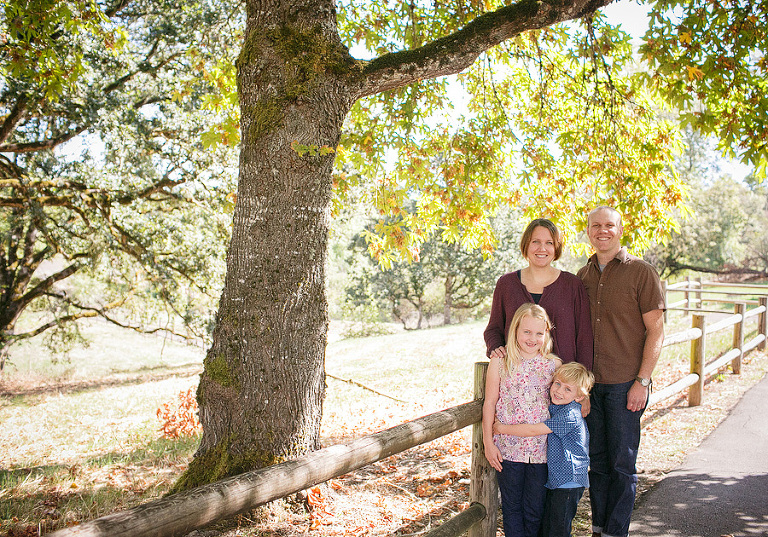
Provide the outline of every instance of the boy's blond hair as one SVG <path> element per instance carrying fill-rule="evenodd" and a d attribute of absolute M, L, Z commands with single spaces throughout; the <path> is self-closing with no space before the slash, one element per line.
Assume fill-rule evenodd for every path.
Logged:
<path fill-rule="evenodd" d="M 592 372 L 587 370 L 583 365 L 577 362 L 571 362 L 560 365 L 554 372 L 554 378 L 558 379 L 567 384 L 575 386 L 583 397 L 588 397 L 591 390 L 594 384 L 594 376 Z"/>

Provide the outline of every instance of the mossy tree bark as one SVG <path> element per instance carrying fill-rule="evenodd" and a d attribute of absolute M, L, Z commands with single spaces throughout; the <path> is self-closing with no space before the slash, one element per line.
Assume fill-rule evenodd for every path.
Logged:
<path fill-rule="evenodd" d="M 197 396 L 204 433 L 194 460 L 175 488 L 181 490 L 294 457 L 317 447 L 325 386 L 324 363 L 328 316 L 323 284 L 332 187 L 333 150 L 339 141 L 343 120 L 357 99 L 427 78 L 457 73 L 471 64 L 481 52 L 518 33 L 578 17 L 607 4 L 610 0 L 555 2 L 524 1 L 482 16 L 460 31 L 418 49 L 387 55 L 369 62 L 354 61 L 339 39 L 334 0 L 248 0 L 245 44 L 238 65 L 242 139 L 239 184 L 226 277 L 212 345 L 206 357 Z"/>

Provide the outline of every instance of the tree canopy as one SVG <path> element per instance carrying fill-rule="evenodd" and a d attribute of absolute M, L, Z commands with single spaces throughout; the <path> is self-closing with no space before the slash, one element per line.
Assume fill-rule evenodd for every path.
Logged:
<path fill-rule="evenodd" d="M 686 198 L 686 190 L 674 173 L 674 157 L 683 150 L 679 128 L 687 126 L 718 137 L 721 150 L 755 168 L 755 177 L 764 177 L 767 155 L 765 141 L 765 6 L 756 4 L 665 1 L 648 3 L 650 25 L 638 55 L 623 29 L 609 25 L 599 11 L 581 24 L 568 23 L 520 35 L 486 51 L 456 79 L 428 78 L 359 100 L 348 116 L 344 135 L 338 148 L 297 144 L 297 151 L 337 151 L 334 187 L 336 209 L 358 195 L 379 209 L 383 224 L 369 236 L 370 253 L 386 267 L 401 259 L 414 260 L 428 235 L 435 232 L 468 248 L 491 252 L 496 241 L 486 219 L 502 204 L 522 205 L 530 218 L 546 213 L 563 226 L 572 244 L 583 224 L 585 207 L 600 200 L 628 212 L 628 243 L 639 252 L 664 239 L 680 224 L 673 208 Z M 458 30 L 491 7 L 469 1 L 458 6 L 421 3 L 394 5 L 337 1 L 339 34 L 355 54 L 381 62 L 409 49 L 427 55 L 426 44 Z M 413 198 L 419 202 L 417 210 L 404 209 Z"/>
<path fill-rule="evenodd" d="M 768 26 L 768 7 L 765 2 L 744 2 L 732 0 L 726 2 L 659 0 L 653 3 L 650 26 L 640 53 L 651 69 L 644 79 L 679 111 L 682 125 L 689 125 L 703 133 L 717 135 L 722 150 L 755 167 L 756 176 L 765 179 L 768 163 Z"/>

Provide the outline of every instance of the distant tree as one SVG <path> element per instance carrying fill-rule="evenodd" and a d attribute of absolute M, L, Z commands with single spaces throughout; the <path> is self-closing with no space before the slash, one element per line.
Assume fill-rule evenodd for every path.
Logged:
<path fill-rule="evenodd" d="M 228 52 L 239 43 L 238 4 L 225 2 L 183 3 L 166 1 L 8 0 L 0 12 L 0 354 L 3 360 L 10 344 L 25 338 L 67 330 L 78 318 L 99 316 L 123 326 L 145 331 L 158 325 L 152 313 L 165 310 L 188 325 L 183 333 L 205 338 L 210 334 L 213 303 L 221 287 L 224 249 L 229 233 L 234 200 L 235 162 L 228 146 L 205 148 L 200 140 L 203 133 L 216 133 L 217 117 L 204 111 Z M 73 275 L 87 278 L 89 289 L 71 283 Z"/>
<path fill-rule="evenodd" d="M 660 248 L 665 254 L 660 265 L 664 274 L 671 276 L 687 271 L 707 272 L 721 274 L 766 275 L 766 264 L 757 265 L 756 247 L 765 242 L 768 220 L 765 210 L 765 200 L 755 195 L 744 185 L 729 177 L 723 177 L 706 186 L 702 185 L 693 189 L 690 202 L 691 216 L 683 222 L 679 233 L 674 233 L 667 246 Z"/>
<path fill-rule="evenodd" d="M 431 309 L 427 297 L 428 289 L 435 279 L 431 265 L 419 261 L 393 264 L 389 269 L 384 269 L 376 262 L 366 255 L 365 248 L 356 248 L 356 252 L 365 263 L 365 267 L 354 277 L 346 290 L 347 300 L 354 306 L 359 307 L 371 304 L 387 311 L 393 319 L 401 323 L 405 329 L 420 329 L 425 327 L 425 317 L 430 313 L 424 309 Z M 417 315 L 415 323 L 409 324 L 413 314 Z"/>
<path fill-rule="evenodd" d="M 424 327 L 425 315 L 442 313 L 442 324 L 451 325 L 454 311 L 462 310 L 470 314 L 485 302 L 490 300 L 496 281 L 518 259 L 518 222 L 506 209 L 504 218 L 495 218 L 493 223 L 494 233 L 500 240 L 493 256 L 486 257 L 478 250 L 468 252 L 455 242 L 446 242 L 440 235 L 433 235 L 419 247 L 419 259 L 394 263 L 388 269 L 382 267 L 379 262 L 367 255 L 368 244 L 363 237 L 375 233 L 376 223 L 368 225 L 366 234 L 356 236 L 350 247 L 349 263 L 358 266 L 347 288 L 347 298 L 357 307 L 372 301 L 386 306 L 390 314 L 407 328 L 412 312 L 417 316 L 415 329 Z"/>
<path fill-rule="evenodd" d="M 646 258 L 655 263 L 664 276 L 673 277 L 693 271 L 743 278 L 767 276 L 768 264 L 762 253 L 768 240 L 768 214 L 766 210 L 767 197 L 761 193 L 759 185 L 739 181 L 722 172 L 722 155 L 713 136 L 703 136 L 689 127 L 685 131 L 685 149 L 677 161 L 676 167 L 681 177 L 689 186 L 691 193 L 690 201 L 682 213 L 680 229 L 672 234 L 666 243 L 655 247 L 646 254 Z"/>

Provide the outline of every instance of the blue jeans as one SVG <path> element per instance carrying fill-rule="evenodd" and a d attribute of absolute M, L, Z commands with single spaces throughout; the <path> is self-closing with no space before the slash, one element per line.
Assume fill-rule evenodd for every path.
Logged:
<path fill-rule="evenodd" d="M 578 487 L 576 488 L 570 488 L 548 489 L 546 497 L 544 513 L 540 535 L 543 537 L 571 537 L 572 522 L 577 510 L 578 504 L 584 492 L 584 487 Z"/>
<path fill-rule="evenodd" d="M 627 408 L 627 394 L 634 381 L 618 384 L 595 384 L 590 396 L 591 410 L 586 420 L 590 436 L 589 454 L 590 458 L 589 480 L 593 530 L 614 537 L 623 537 L 628 535 L 630 521 L 635 499 L 637 482 L 636 463 L 640 437 L 640 419 L 644 411 L 631 412 Z"/>
<path fill-rule="evenodd" d="M 545 485 L 548 477 L 547 465 L 543 463 L 519 463 L 503 460 L 502 465 L 502 471 L 497 473 L 498 482 L 501 495 L 501 502 L 505 537 L 537 537 L 540 527 L 543 514 L 546 491 Z"/>

